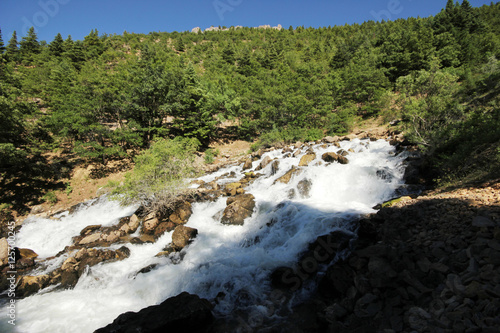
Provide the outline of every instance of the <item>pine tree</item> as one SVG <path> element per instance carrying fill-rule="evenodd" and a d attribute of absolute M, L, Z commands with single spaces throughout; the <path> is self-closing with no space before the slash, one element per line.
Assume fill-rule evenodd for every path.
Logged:
<path fill-rule="evenodd" d="M 0 55 L 2 55 L 5 51 L 6 49 L 2 38 L 1 29 L 0 30 Z"/>
<path fill-rule="evenodd" d="M 58 33 L 55 37 L 53 41 L 49 44 L 49 50 L 52 55 L 57 57 L 62 55 L 64 51 L 64 41 L 60 33 Z"/>
<path fill-rule="evenodd" d="M 17 62 L 19 59 L 19 51 L 18 46 L 17 35 L 16 31 L 14 31 L 10 40 L 6 48 L 6 57 L 8 61 L 12 61 Z"/>
<path fill-rule="evenodd" d="M 20 43 L 20 51 L 22 60 L 29 64 L 33 63 L 33 56 L 41 52 L 40 44 L 37 39 L 37 36 L 35 32 L 34 27 L 31 27 L 28 32 L 27 36 L 23 37 Z"/>
<path fill-rule="evenodd" d="M 93 29 L 90 33 L 89 35 L 85 36 L 83 43 L 83 47 L 85 51 L 85 53 L 88 59 L 93 59 L 99 57 L 104 51 L 104 46 L 102 42 L 99 38 L 97 29 Z"/>

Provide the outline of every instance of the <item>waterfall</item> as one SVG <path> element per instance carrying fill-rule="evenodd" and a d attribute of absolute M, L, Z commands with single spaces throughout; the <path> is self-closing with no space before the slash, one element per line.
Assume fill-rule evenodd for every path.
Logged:
<path fill-rule="evenodd" d="M 297 167 L 305 149 L 294 157 L 280 149 L 267 152 L 251 165 L 254 170 L 266 156 L 279 161 L 279 170 L 273 175 L 271 163 L 255 173 L 262 174 L 244 190 L 254 196 L 256 205 L 252 216 L 246 219 L 243 226 L 221 224 L 219 216 L 226 206 L 226 197 L 221 197 L 212 202 L 193 203 L 193 212 L 186 226 L 198 229 L 198 236 L 176 259 L 154 256 L 171 241 L 172 232 L 165 233 L 155 243 L 133 244 L 115 244 L 114 248 L 126 245 L 130 250 L 130 256 L 124 260 L 92 266 L 80 278 L 76 286 L 69 290 L 54 290 L 47 288 L 32 296 L 17 301 L 16 327 L 0 322 L 0 332 L 91 332 L 110 323 L 121 313 L 139 310 L 185 291 L 213 300 L 221 291 L 227 296 L 215 306 L 214 312 L 221 315 L 252 307 L 264 313 L 269 313 L 266 304 L 271 289 L 269 275 L 276 267 L 293 265 L 305 248 L 319 236 L 335 230 L 354 231 L 353 221 L 361 215 L 375 212 L 373 206 L 394 196 L 396 190 L 402 186 L 404 156 L 395 154 L 395 149 L 383 140 L 374 141 L 356 139 L 340 142 L 340 146 L 316 144 L 310 146 L 317 158 L 301 169 L 287 184 L 275 181 L 293 167 Z M 74 214 L 63 213 L 58 220 L 30 218 L 18 233 L 18 247 L 29 248 L 45 258 L 53 256 L 70 244 L 72 237 L 78 235 L 85 226 L 98 224 L 111 225 L 118 223 L 120 217 L 131 215 L 137 207 L 120 207 L 117 203 L 103 198 L 84 206 Z M 224 174 L 234 172 L 231 177 L 217 180 L 220 184 L 238 180 L 243 176 L 242 164 L 225 168 L 200 178 L 206 182 L 214 181 Z M 339 152 L 340 148 L 348 152 L 349 164 L 325 163 L 320 156 L 327 152 Z M 36 273 L 43 274 L 58 267 L 67 256 L 52 258 Z M 148 273 L 135 274 L 141 269 L 152 264 L 158 265 Z M 299 191 L 305 179 L 307 190 Z M 2 310 L 2 318 L 7 318 L 3 313 L 7 311 L 5 306 Z"/>

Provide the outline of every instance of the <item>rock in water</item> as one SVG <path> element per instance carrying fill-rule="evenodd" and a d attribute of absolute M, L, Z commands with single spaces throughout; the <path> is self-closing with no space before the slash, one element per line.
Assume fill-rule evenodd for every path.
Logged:
<path fill-rule="evenodd" d="M 173 333 L 178 332 L 205 332 L 214 319 L 211 311 L 212 306 L 208 300 L 184 292 L 176 296 L 168 299 L 158 305 L 151 306 L 143 309 L 138 312 L 127 312 L 120 315 L 110 324 L 95 331 L 95 333 L 117 332 L 140 332 L 144 333 L 161 332 L 169 332 Z"/>
<path fill-rule="evenodd" d="M 255 205 L 255 197 L 251 194 L 241 194 L 227 199 L 227 206 L 224 211 L 221 219 L 221 223 L 225 224 L 238 225 L 243 225 L 246 218 L 251 216 L 253 212 Z"/>
<path fill-rule="evenodd" d="M 182 249 L 189 244 L 191 240 L 195 238 L 198 232 L 198 230 L 197 229 L 184 226 L 181 225 L 176 227 L 172 235 L 172 244 L 176 250 L 180 250 Z"/>
<path fill-rule="evenodd" d="M 316 159 L 316 155 L 313 151 L 313 153 L 309 153 L 303 156 L 302 157 L 299 163 L 299 166 L 306 166 L 310 163 Z"/>

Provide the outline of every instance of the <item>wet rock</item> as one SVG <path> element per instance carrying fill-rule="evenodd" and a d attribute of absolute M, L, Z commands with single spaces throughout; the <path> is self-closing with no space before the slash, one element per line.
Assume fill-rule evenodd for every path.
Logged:
<path fill-rule="evenodd" d="M 129 233 L 134 233 L 138 228 L 140 224 L 140 220 L 138 216 L 135 214 L 133 214 L 130 218 L 128 225 L 129 227 Z"/>
<path fill-rule="evenodd" d="M 260 170 L 264 168 L 269 164 L 273 161 L 272 160 L 270 156 L 266 156 L 261 162 L 259 165 L 258 170 Z"/>
<path fill-rule="evenodd" d="M 275 175 L 279 170 L 279 162 L 280 161 L 276 160 L 272 163 L 271 168 L 271 175 Z"/>
<path fill-rule="evenodd" d="M 249 158 L 247 159 L 246 159 L 244 163 L 242 171 L 243 170 L 247 170 L 252 168 L 252 160 L 253 159 Z"/>
<path fill-rule="evenodd" d="M 300 195 L 304 198 L 305 198 L 309 197 L 309 193 L 312 185 L 312 182 L 308 179 L 304 179 L 298 182 L 297 189 Z"/>
<path fill-rule="evenodd" d="M 169 220 L 176 224 L 186 224 L 192 214 L 192 207 L 190 202 L 186 201 L 184 201 L 179 205 L 173 213 L 169 216 Z"/>
<path fill-rule="evenodd" d="M 86 245 L 90 244 L 95 243 L 101 240 L 102 233 L 95 233 L 85 237 L 81 240 L 79 242 L 80 245 Z"/>
<path fill-rule="evenodd" d="M 154 237 L 157 238 L 161 237 L 165 232 L 169 232 L 175 229 L 176 225 L 172 222 L 168 221 L 169 222 L 163 222 L 159 224 L 154 233 Z"/>
<path fill-rule="evenodd" d="M 302 169 L 300 169 L 294 166 L 292 166 L 292 168 L 284 175 L 277 179 L 274 183 L 281 182 L 281 183 L 288 184 L 293 176 L 298 174 L 302 172 Z"/>
<path fill-rule="evenodd" d="M 32 250 L 30 249 L 21 248 L 20 250 L 19 248 L 19 254 L 22 260 L 23 259 L 34 259 L 38 257 L 38 254 Z"/>
<path fill-rule="evenodd" d="M 339 155 L 333 152 L 327 152 L 322 155 L 322 159 L 326 162 L 328 163 L 337 162 L 341 164 L 348 164 L 348 160 L 345 156 Z"/>
<path fill-rule="evenodd" d="M 205 332 L 214 319 L 211 311 L 213 307 L 208 300 L 199 298 L 197 295 L 192 295 L 184 292 L 179 295 L 168 299 L 158 305 L 151 306 L 143 309 L 138 312 L 128 312 L 120 315 L 110 324 L 95 331 L 95 333 L 118 332 L 140 332 L 144 333 L 163 332 Z"/>
<path fill-rule="evenodd" d="M 143 268 L 138 271 L 133 275 L 135 276 L 139 274 L 143 274 L 148 273 L 154 269 L 159 265 L 157 264 L 152 264 Z"/>
<path fill-rule="evenodd" d="M 230 196 L 234 196 L 237 195 L 238 189 L 240 189 L 242 187 L 242 183 L 240 182 L 232 182 L 234 183 L 230 183 L 225 186 L 225 191 L 226 195 Z"/>
<path fill-rule="evenodd" d="M 147 215 L 144 220 L 143 223 L 142 233 L 152 235 L 159 224 L 160 222 L 158 218 L 154 212 Z"/>
<path fill-rule="evenodd" d="M 172 244 L 175 249 L 179 251 L 188 245 L 196 236 L 198 232 L 198 230 L 197 229 L 184 226 L 177 226 L 174 231 L 172 235 Z"/>
<path fill-rule="evenodd" d="M 306 166 L 310 163 L 316 159 L 316 154 L 314 153 L 307 153 L 306 155 L 302 156 L 302 157 L 299 162 L 299 167 L 302 166 Z"/>
<path fill-rule="evenodd" d="M 228 198 L 226 202 L 227 206 L 224 211 L 221 219 L 221 223 L 225 224 L 238 225 L 243 225 L 245 219 L 251 216 L 255 207 L 255 197 L 251 194 L 242 194 L 234 197 Z"/>
<path fill-rule="evenodd" d="M 40 290 L 47 286 L 50 279 L 49 275 L 41 275 L 37 276 L 23 276 L 18 283 L 16 290 L 18 296 L 25 297 L 32 295 L 36 293 Z"/>
<path fill-rule="evenodd" d="M 81 230 L 80 234 L 81 236 L 85 236 L 92 233 L 102 227 L 102 225 L 90 225 Z"/>

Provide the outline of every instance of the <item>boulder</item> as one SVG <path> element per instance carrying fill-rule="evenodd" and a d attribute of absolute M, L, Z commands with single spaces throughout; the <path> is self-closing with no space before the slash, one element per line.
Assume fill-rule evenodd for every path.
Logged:
<path fill-rule="evenodd" d="M 16 296 L 26 297 L 34 294 L 45 287 L 48 283 L 51 278 L 47 275 L 41 275 L 37 276 L 23 276 L 18 283 L 16 290 L 17 293 Z"/>
<path fill-rule="evenodd" d="M 239 190 L 242 186 L 242 183 L 240 182 L 232 182 L 234 183 L 230 183 L 225 186 L 225 191 L 226 195 L 233 196 L 234 196 L 237 194 L 238 188 Z"/>
<path fill-rule="evenodd" d="M 264 168 L 269 164 L 273 161 L 272 160 L 270 156 L 266 156 L 261 162 L 256 170 L 260 170 Z"/>
<path fill-rule="evenodd" d="M 308 153 L 305 155 L 300 159 L 299 166 L 306 166 L 310 163 L 316 159 L 316 155 L 313 151 L 313 153 Z"/>
<path fill-rule="evenodd" d="M 172 243 L 173 247 L 177 250 L 180 250 L 187 246 L 197 235 L 198 231 L 197 229 L 184 226 L 181 225 L 176 227 L 172 235 Z"/>
<path fill-rule="evenodd" d="M 6 238 L 1 238 L 0 241 L 0 267 L 6 264 L 7 264 L 8 260 L 9 248 L 8 242 Z"/>
<path fill-rule="evenodd" d="M 252 160 L 253 159 L 250 158 L 246 159 L 243 166 L 243 170 L 247 170 L 252 168 Z"/>
<path fill-rule="evenodd" d="M 277 179 L 274 183 L 280 182 L 286 184 L 288 184 L 293 176 L 301 172 L 302 170 L 294 166 L 292 166 L 292 168 L 284 175 Z"/>
<path fill-rule="evenodd" d="M 344 156 L 337 154 L 333 152 L 327 152 L 322 155 L 322 159 L 326 162 L 329 163 L 333 162 L 337 162 L 341 164 L 348 164 L 348 159 Z"/>
<path fill-rule="evenodd" d="M 174 212 L 169 217 L 170 221 L 171 221 L 176 224 L 183 224 L 187 223 L 188 220 L 192 214 L 192 207 L 190 202 L 186 201 L 184 201 L 178 206 Z"/>
<path fill-rule="evenodd" d="M 170 222 L 161 222 L 155 230 L 154 235 L 155 238 L 159 238 L 161 236 L 166 232 L 169 232 L 175 229 L 176 225 L 172 222 L 168 221 Z"/>
<path fill-rule="evenodd" d="M 151 306 L 143 309 L 138 312 L 126 312 L 117 317 L 112 323 L 95 331 L 95 333 L 118 332 L 140 332 L 144 333 L 161 332 L 206 332 L 208 328 L 214 319 L 211 311 L 213 307 L 209 301 L 198 296 L 184 292 L 176 296 L 168 299 L 158 305 Z"/>
<path fill-rule="evenodd" d="M 140 224 L 140 220 L 138 216 L 135 214 L 133 214 L 130 218 L 128 225 L 129 225 L 130 233 L 134 233 L 136 231 Z"/>
<path fill-rule="evenodd" d="M 323 142 L 332 144 L 333 143 L 337 142 L 341 139 L 337 136 L 333 136 L 335 137 L 329 136 L 328 136 L 323 139 Z"/>
<path fill-rule="evenodd" d="M 159 224 L 160 222 L 158 218 L 154 212 L 149 214 L 145 217 L 143 224 L 142 233 L 152 235 Z"/>
<path fill-rule="evenodd" d="M 81 240 L 80 239 L 79 245 L 86 245 L 97 242 L 102 239 L 101 238 L 102 234 L 100 233 L 93 233 L 95 234 L 91 234 L 85 237 Z"/>
<path fill-rule="evenodd" d="M 38 254 L 33 251 L 34 250 L 22 248 L 20 250 L 19 248 L 19 253 L 22 259 L 34 259 L 38 257 Z"/>
<path fill-rule="evenodd" d="M 103 225 L 90 225 L 81 230 L 80 234 L 81 236 L 85 236 L 99 229 Z"/>
<path fill-rule="evenodd" d="M 227 199 L 227 206 L 224 211 L 221 219 L 221 223 L 225 224 L 236 225 L 243 225 L 245 219 L 251 216 L 255 207 L 255 197 L 251 194 L 241 194 Z"/>

